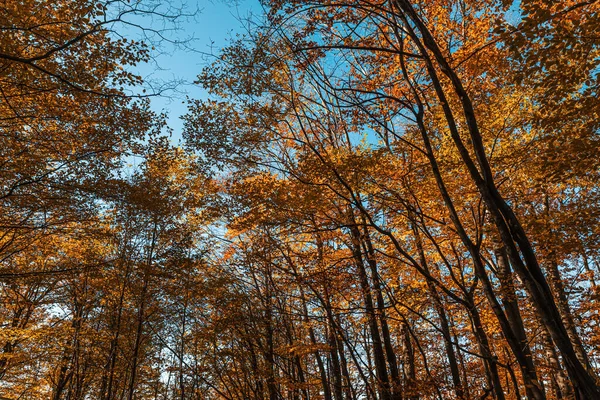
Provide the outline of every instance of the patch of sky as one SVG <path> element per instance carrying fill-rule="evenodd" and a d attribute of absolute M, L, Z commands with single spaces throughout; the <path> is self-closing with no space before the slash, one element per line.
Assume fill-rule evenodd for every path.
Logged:
<path fill-rule="evenodd" d="M 132 88 L 138 95 L 145 89 L 147 93 L 161 93 L 150 98 L 152 111 L 166 114 L 168 125 L 173 131 L 172 139 L 175 144 L 180 140 L 183 127 L 182 116 L 187 113 L 187 98 L 196 99 L 208 98 L 206 91 L 194 83 L 202 68 L 213 62 L 220 52 L 236 35 L 248 32 L 253 16 L 263 14 L 263 9 L 258 0 L 239 0 L 235 1 L 221 0 L 201 0 L 191 3 L 179 0 L 168 2 L 156 2 L 156 13 L 140 12 L 126 15 L 128 23 L 117 26 L 117 33 L 134 40 L 144 39 L 154 46 L 151 52 L 152 59 L 148 62 L 136 65 L 131 71 L 143 77 L 146 83 L 143 88 Z M 175 19 L 165 17 L 165 15 L 180 15 Z M 152 0 L 149 0 L 146 9 L 152 8 Z"/>
<path fill-rule="evenodd" d="M 517 0 L 513 1 L 511 5 L 505 13 L 504 17 L 507 23 L 513 26 L 517 26 L 521 21 L 523 16 L 521 8 L 521 0 Z"/>

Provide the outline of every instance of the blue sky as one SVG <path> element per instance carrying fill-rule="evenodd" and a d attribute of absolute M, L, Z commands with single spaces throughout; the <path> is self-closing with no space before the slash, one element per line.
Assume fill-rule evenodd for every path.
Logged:
<path fill-rule="evenodd" d="M 192 38 L 185 46 L 176 46 L 165 44 L 159 48 L 161 54 L 155 57 L 154 62 L 146 65 L 138 65 L 135 71 L 150 81 L 162 82 L 175 81 L 181 81 L 176 91 L 170 91 L 167 96 L 153 97 L 151 101 L 153 110 L 160 112 L 167 112 L 169 116 L 169 125 L 173 130 L 173 140 L 177 141 L 180 137 L 183 124 L 180 117 L 187 112 L 186 97 L 195 98 L 206 98 L 206 92 L 192 83 L 204 66 L 211 62 L 210 54 L 218 55 L 220 49 L 227 45 L 228 39 L 247 31 L 247 19 L 253 16 L 258 17 L 262 14 L 262 8 L 257 0 L 187 0 L 187 10 L 199 9 L 198 13 L 194 16 L 181 21 L 177 31 L 170 35 L 171 39 L 180 40 Z M 159 23 L 155 21 L 145 21 L 146 26 Z"/>

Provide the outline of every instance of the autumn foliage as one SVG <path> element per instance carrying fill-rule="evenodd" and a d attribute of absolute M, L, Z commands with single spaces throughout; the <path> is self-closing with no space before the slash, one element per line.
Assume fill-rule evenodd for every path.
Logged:
<path fill-rule="evenodd" d="M 236 37 L 198 76 L 198 82 L 210 96 L 189 101 L 180 144 L 167 139 L 163 119 L 149 110 L 149 101 L 134 89 L 144 84 L 129 68 L 152 57 L 151 43 L 124 38 L 119 30 L 131 15 L 156 12 L 159 2 L 0 0 L 0 261 L 0 396 L 10 399 L 424 400 L 429 399 L 600 399 L 600 287 L 600 99 L 600 3 L 593 1 L 496 0 L 262 1 L 266 15 L 247 34 Z"/>

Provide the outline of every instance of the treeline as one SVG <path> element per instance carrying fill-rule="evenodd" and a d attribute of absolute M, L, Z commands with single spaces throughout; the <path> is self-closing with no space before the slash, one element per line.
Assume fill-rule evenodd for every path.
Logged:
<path fill-rule="evenodd" d="M 2 179 L 0 226 L 0 394 L 10 399 L 182 399 L 274 400 L 599 399 L 600 321 L 597 283 L 600 278 L 600 136 L 600 7 L 598 2 L 524 0 L 520 1 L 262 1 L 267 14 L 245 35 L 235 38 L 197 78 L 211 97 L 190 101 L 181 143 L 176 146 L 161 132 L 166 130 L 163 117 L 150 112 L 146 98 L 127 91 L 144 83 L 127 68 L 152 57 L 149 43 L 121 39 L 119 26 L 137 26 L 128 16 L 152 13 L 169 21 L 177 19 L 150 2 L 18 0 L 0 9 L 0 116 Z"/>

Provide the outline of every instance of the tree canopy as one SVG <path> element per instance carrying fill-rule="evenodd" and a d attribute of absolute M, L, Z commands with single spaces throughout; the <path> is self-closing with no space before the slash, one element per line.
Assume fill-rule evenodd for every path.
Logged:
<path fill-rule="evenodd" d="M 600 399 L 600 287 L 600 92 L 600 3 L 596 1 L 494 0 L 261 0 L 264 14 L 248 24 L 247 32 L 233 37 L 198 73 L 197 83 L 208 95 L 189 99 L 178 142 L 164 118 L 151 110 L 152 92 L 134 67 L 152 60 L 166 28 L 185 13 L 153 0 L 0 0 L 0 334 L 0 396 L 10 399 L 127 400 L 173 399 L 276 400 Z M 150 15 L 157 17 L 148 27 L 134 19 Z"/>

